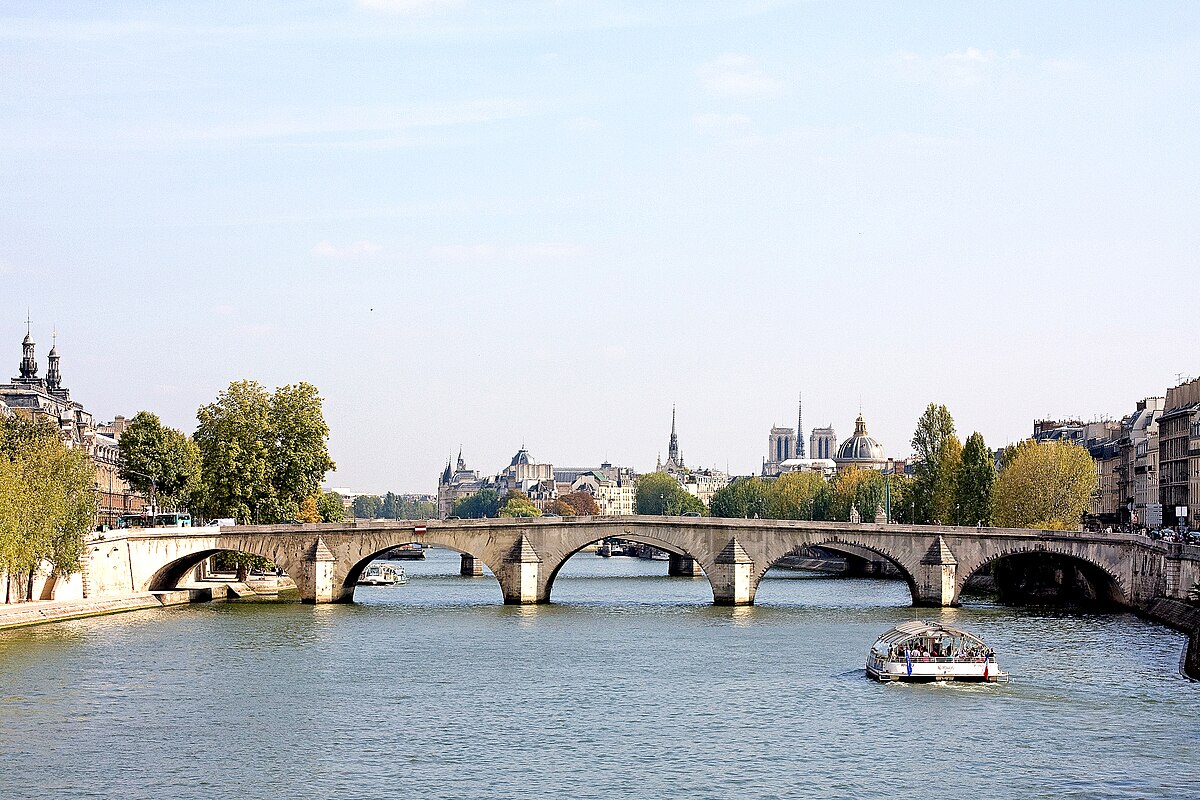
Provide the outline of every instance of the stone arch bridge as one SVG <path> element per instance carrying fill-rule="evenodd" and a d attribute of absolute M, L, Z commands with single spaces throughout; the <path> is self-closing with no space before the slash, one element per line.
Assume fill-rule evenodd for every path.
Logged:
<path fill-rule="evenodd" d="M 707 576 L 716 605 L 752 605 L 757 588 L 766 571 L 785 557 L 811 545 L 860 557 L 866 551 L 893 562 L 909 586 L 914 605 L 954 606 L 968 577 L 997 559 L 1026 554 L 1054 554 L 1071 560 L 1097 579 L 1105 600 L 1138 607 L 1159 596 L 1180 596 L 1191 584 L 1181 586 L 1179 560 L 1167 545 L 1132 536 L 1065 531 L 651 516 L 597 517 L 420 521 L 376 520 L 345 523 L 132 530 L 110 535 L 109 543 L 124 536 L 128 549 L 128 581 L 137 592 L 171 590 L 204 559 L 219 551 L 245 551 L 270 558 L 294 579 L 305 602 L 351 602 L 357 579 L 369 562 L 393 547 L 413 542 L 450 548 L 463 554 L 464 574 L 480 574 L 483 564 L 497 577 L 505 603 L 549 603 L 554 580 L 563 564 L 582 548 L 609 537 L 648 544 L 671 553 L 671 574 Z M 96 546 L 92 562 L 103 548 Z"/>

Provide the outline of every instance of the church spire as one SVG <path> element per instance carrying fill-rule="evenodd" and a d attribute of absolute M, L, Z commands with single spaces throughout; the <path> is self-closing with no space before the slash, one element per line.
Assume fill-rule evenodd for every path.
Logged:
<path fill-rule="evenodd" d="M 669 441 L 668 456 L 668 463 L 672 463 L 679 464 L 679 452 L 678 439 L 676 431 L 676 409 L 673 403 L 672 412 L 672 421 L 671 432 Z"/>
<path fill-rule="evenodd" d="M 59 363 L 60 359 L 56 346 L 56 340 L 57 334 L 55 329 L 52 333 L 52 347 L 49 353 L 48 360 L 48 370 L 46 379 L 47 387 L 52 390 L 60 388 L 61 384 L 61 376 Z"/>
<path fill-rule="evenodd" d="M 798 397 L 798 418 L 796 432 L 796 447 L 795 449 L 796 457 L 801 459 L 805 458 L 805 445 L 803 427 L 802 404 L 802 392 Z"/>
<path fill-rule="evenodd" d="M 31 335 L 31 318 L 27 310 L 27 333 L 22 343 L 22 360 L 20 366 L 20 379 L 33 380 L 37 378 L 38 367 L 35 354 L 35 344 Z"/>

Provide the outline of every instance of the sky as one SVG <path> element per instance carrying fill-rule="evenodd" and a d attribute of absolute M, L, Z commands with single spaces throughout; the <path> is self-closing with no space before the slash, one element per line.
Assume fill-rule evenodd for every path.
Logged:
<path fill-rule="evenodd" d="M 308 380 L 321 390 L 336 470 L 326 484 L 364 491 L 431 492 L 450 453 L 487 474 L 500 470 L 523 443 L 538 460 L 576 467 L 607 461 L 648 471 L 666 449 L 673 403 L 685 462 L 745 474 L 760 470 L 771 425 L 795 425 L 797 396 L 803 392 L 806 428 L 827 424 L 848 437 L 859 410 L 890 456 L 906 457 L 915 422 L 928 402 L 947 404 L 963 437 L 978 429 L 994 447 L 1028 436 L 1035 417 L 1117 417 L 1200 369 L 1200 339 L 1194 333 L 1200 253 L 1200 5 L 1192 2 L 639 2 L 423 0 L 192 3 L 8 2 L 0 7 L 0 352 L 15 376 L 28 309 L 42 364 L 55 328 L 65 384 L 100 419 L 147 410 L 191 433 L 197 408 L 234 380 L 254 379 L 269 387 Z"/>

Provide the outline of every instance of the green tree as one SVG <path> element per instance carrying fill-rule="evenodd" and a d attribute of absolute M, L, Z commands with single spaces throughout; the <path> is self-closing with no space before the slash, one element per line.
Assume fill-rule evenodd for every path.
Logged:
<path fill-rule="evenodd" d="M 974 432 L 967 440 L 963 450 L 961 468 L 958 475 L 957 490 L 958 525 L 982 524 L 986 526 L 991 525 L 992 499 L 993 484 L 996 478 L 995 459 L 979 432 Z"/>
<path fill-rule="evenodd" d="M 502 499 L 503 501 L 498 513 L 499 517 L 515 518 L 513 517 L 529 518 L 542 516 L 542 512 L 534 504 L 527 494 L 518 490 L 509 490 Z"/>
<path fill-rule="evenodd" d="M 942 448 L 936 481 L 933 485 L 933 491 L 930 503 L 933 521 L 943 524 L 960 524 L 960 514 L 957 504 L 959 475 L 962 465 L 962 446 L 956 436 L 952 436 L 947 439 Z"/>
<path fill-rule="evenodd" d="M 319 495 L 317 501 L 318 511 L 322 522 L 330 523 L 343 522 L 345 514 L 344 505 L 341 495 L 335 492 L 324 492 Z"/>
<path fill-rule="evenodd" d="M 850 468 L 838 472 L 830 482 L 829 486 L 832 495 L 828 518 L 832 521 L 850 521 L 852 509 L 857 509 L 861 522 L 873 522 L 879 509 L 884 506 L 885 478 L 878 470 Z"/>
<path fill-rule="evenodd" d="M 466 519 L 494 517 L 498 514 L 501 504 L 499 495 L 494 489 L 486 488 L 455 502 L 452 515 Z"/>
<path fill-rule="evenodd" d="M 0 419 L 0 572 L 9 573 L 10 583 L 3 591 L 6 600 L 30 599 L 37 573 L 46 567 L 58 574 L 69 574 L 78 571 L 83 550 L 83 537 L 94 523 L 97 506 L 95 490 L 95 464 L 82 448 L 69 448 L 62 442 L 54 425 L 46 420 L 34 421 L 14 417 Z"/>
<path fill-rule="evenodd" d="M 360 495 L 353 501 L 352 506 L 353 515 L 357 517 L 371 519 L 380 517 L 383 506 L 383 500 L 379 496 L 369 495 Z"/>
<path fill-rule="evenodd" d="M 816 472 L 789 472 L 780 476 L 767 487 L 767 516 L 774 519 L 815 520 L 816 503 L 818 496 L 828 485 L 823 476 Z"/>
<path fill-rule="evenodd" d="M 664 472 L 655 472 L 639 477 L 636 488 L 635 501 L 638 514 L 675 516 L 691 512 L 705 514 L 707 510 L 702 502 L 684 489 L 675 478 Z"/>
<path fill-rule="evenodd" d="M 728 518 L 767 518 L 769 514 L 768 507 L 768 486 L 760 477 L 737 479 L 716 491 L 710 499 L 710 512 L 713 516 Z"/>
<path fill-rule="evenodd" d="M 946 406 L 930 403 L 918 421 L 911 444 L 916 461 L 915 468 L 915 482 L 911 499 L 916 522 L 925 524 L 936 520 L 945 523 L 953 516 L 954 488 L 956 477 L 956 464 L 953 453 L 956 444 L 961 453 L 961 445 L 957 439 L 953 420 Z"/>
<path fill-rule="evenodd" d="M 892 520 L 898 523 L 913 524 L 914 520 L 913 508 L 914 504 L 913 496 L 915 481 L 912 476 L 900 473 L 889 475 L 891 502 Z"/>
<path fill-rule="evenodd" d="M 202 481 L 201 508 L 208 517 L 235 517 L 240 522 L 273 523 L 297 517 L 302 500 L 318 491 L 323 476 L 334 467 L 327 450 L 328 429 L 323 417 L 321 399 L 313 386 L 303 383 L 281 387 L 271 396 L 257 381 L 237 381 L 220 393 L 215 401 L 197 410 L 198 425 L 194 438 L 200 453 Z"/>
<path fill-rule="evenodd" d="M 200 485 L 201 475 L 199 448 L 180 431 L 164 426 L 157 415 L 142 410 L 134 416 L 119 440 L 121 463 L 120 475 L 136 490 L 147 495 L 153 494 L 156 505 L 171 509 L 189 507 Z"/>
<path fill-rule="evenodd" d="M 1095 462 L 1086 449 L 1076 443 L 1055 441 L 1038 443 L 1032 439 L 1018 444 L 1008 465 L 997 475 L 993 492 L 993 516 L 998 526 L 1058 530 L 1080 529 L 1083 516 L 1090 508 L 1092 496 L 1098 481 Z"/>

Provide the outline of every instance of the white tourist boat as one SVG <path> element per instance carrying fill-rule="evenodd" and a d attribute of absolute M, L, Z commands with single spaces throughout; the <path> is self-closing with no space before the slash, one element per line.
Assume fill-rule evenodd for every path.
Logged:
<path fill-rule="evenodd" d="M 993 651 L 978 637 L 960 630 L 922 621 L 914 621 L 900 624 L 880 636 L 869 652 L 866 663 L 867 674 L 880 681 L 908 681 L 913 682 L 946 681 L 1008 682 L 1008 674 L 1000 670 Z"/>
<path fill-rule="evenodd" d="M 364 586 L 389 586 L 402 585 L 408 583 L 408 578 L 404 570 L 387 564 L 372 563 L 363 572 L 357 581 L 357 585 Z"/>

